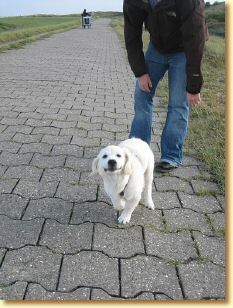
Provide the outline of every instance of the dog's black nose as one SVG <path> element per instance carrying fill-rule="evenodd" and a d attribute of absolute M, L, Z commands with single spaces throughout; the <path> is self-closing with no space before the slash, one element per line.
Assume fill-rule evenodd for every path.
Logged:
<path fill-rule="evenodd" d="M 116 161 L 116 160 L 111 159 L 108 161 L 108 165 L 111 167 L 115 167 L 117 162 Z"/>

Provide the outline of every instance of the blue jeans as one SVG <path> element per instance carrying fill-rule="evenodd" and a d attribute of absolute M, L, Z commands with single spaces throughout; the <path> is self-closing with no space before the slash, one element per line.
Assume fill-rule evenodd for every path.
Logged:
<path fill-rule="evenodd" d="M 186 58 L 184 52 L 179 52 L 164 54 L 160 54 L 150 42 L 145 57 L 148 72 L 153 86 L 150 93 L 145 92 L 140 89 L 138 80 L 136 86 L 134 100 L 135 100 L 134 105 L 135 115 L 131 127 L 130 138 L 135 137 L 139 138 L 145 141 L 149 144 L 151 140 L 153 106 L 153 99 L 159 81 L 163 78 L 164 74 L 168 71 L 169 90 L 169 100 L 166 121 L 161 138 L 161 161 L 169 163 L 174 166 L 178 166 L 182 163 L 183 153 L 182 148 L 187 134 L 189 113 L 189 108 L 187 100 L 186 83 L 187 78 L 186 73 Z"/>

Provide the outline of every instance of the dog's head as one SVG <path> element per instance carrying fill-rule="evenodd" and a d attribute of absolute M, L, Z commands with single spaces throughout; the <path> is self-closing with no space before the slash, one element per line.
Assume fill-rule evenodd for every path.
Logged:
<path fill-rule="evenodd" d="M 131 163 L 131 159 L 132 159 L 130 151 L 128 149 L 119 147 L 117 146 L 111 145 L 101 150 L 97 157 L 93 160 L 92 167 L 92 172 L 95 173 L 99 173 L 102 177 L 106 174 L 117 174 L 121 173 L 126 175 L 130 175 L 132 172 Z"/>

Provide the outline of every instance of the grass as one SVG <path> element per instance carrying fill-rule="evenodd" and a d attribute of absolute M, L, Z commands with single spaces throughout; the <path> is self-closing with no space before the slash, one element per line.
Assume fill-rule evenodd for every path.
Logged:
<path fill-rule="evenodd" d="M 11 17 L 0 18 L 0 51 L 4 51 L 13 48 L 18 48 L 29 42 L 31 42 L 41 38 L 47 37 L 55 33 L 66 31 L 73 28 L 80 27 L 81 19 L 80 15 L 68 15 L 64 16 L 50 15 L 35 15 L 31 16 Z"/>
<path fill-rule="evenodd" d="M 191 110 L 190 117 L 189 131 L 186 143 L 185 149 L 188 154 L 195 152 L 195 156 L 204 162 L 207 170 L 213 175 L 213 178 L 218 185 L 222 193 L 225 193 L 225 153 L 226 155 L 225 146 L 226 142 L 225 131 L 226 124 L 225 113 L 226 88 L 225 85 L 226 81 L 225 74 L 225 40 L 222 36 L 211 35 L 209 40 L 206 45 L 202 68 L 204 79 L 204 83 L 202 91 L 202 104 L 199 106 Z M 160 84 L 157 90 L 157 95 L 162 98 L 165 105 L 168 99 L 168 86 L 167 75 Z M 120 39 L 124 39 L 123 30 L 123 16 L 118 16 L 112 19 L 112 25 L 118 34 Z M 221 3 L 219 7 L 215 5 L 213 10 L 211 5 L 210 14 L 211 18 L 218 13 L 218 10 L 224 10 L 224 7 Z M 149 39 L 148 33 L 144 33 L 143 36 L 144 50 L 146 49 Z M 218 14 L 222 16 L 222 11 Z"/>
<path fill-rule="evenodd" d="M 209 31 L 211 35 L 218 35 L 224 37 L 225 37 L 225 2 L 219 2 L 214 5 L 208 6 L 206 9 L 206 16 L 208 21 L 208 25 Z"/>

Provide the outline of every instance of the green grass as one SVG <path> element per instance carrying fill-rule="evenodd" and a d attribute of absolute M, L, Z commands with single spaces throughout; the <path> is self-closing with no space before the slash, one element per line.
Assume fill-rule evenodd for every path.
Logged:
<path fill-rule="evenodd" d="M 226 92 L 225 85 L 226 81 L 225 74 L 225 39 L 220 36 L 210 36 L 210 38 L 206 45 L 202 68 L 204 79 L 204 83 L 202 91 L 202 104 L 199 106 L 191 110 L 190 117 L 189 131 L 186 143 L 185 149 L 188 154 L 195 152 L 195 156 L 204 162 L 206 167 L 207 171 L 211 172 L 215 181 L 219 186 L 221 192 L 225 193 L 225 146 L 226 142 L 225 133 L 226 122 L 225 115 L 225 108 Z M 168 81 L 166 75 L 164 79 L 160 84 L 157 90 L 157 95 L 162 98 L 165 105 L 168 99 Z M 123 20 L 122 16 L 120 16 L 113 18 L 112 25 L 118 34 L 120 39 L 124 39 L 123 30 Z M 221 4 L 220 6 L 216 5 L 213 9 L 211 5 L 211 14 L 217 14 L 219 7 L 223 11 L 224 6 Z M 149 39 L 148 33 L 144 33 L 143 36 L 144 50 L 146 49 Z"/>
<path fill-rule="evenodd" d="M 206 8 L 206 16 L 207 18 L 209 31 L 211 35 L 218 35 L 224 37 L 225 35 L 225 2 L 219 2 L 221 3 L 217 3 Z"/>
<path fill-rule="evenodd" d="M 207 43 L 206 50 L 203 62 L 203 69 L 204 81 L 205 81 L 202 92 L 202 97 L 203 101 L 200 107 L 192 109 L 190 121 L 189 133 L 186 147 L 195 149 L 198 157 L 204 161 L 207 167 L 212 173 L 222 192 L 225 192 L 225 153 L 226 155 L 225 146 L 226 142 L 225 129 L 226 125 L 225 112 L 226 90 L 225 85 L 226 81 L 225 72 L 225 39 L 218 37 L 210 37 L 210 39 Z"/>
<path fill-rule="evenodd" d="M 64 16 L 48 15 L 35 15 L 33 16 L 12 17 L 0 18 L 0 51 L 4 51 L 8 49 L 14 48 L 18 48 L 29 42 L 36 40 L 40 38 L 47 37 L 52 34 L 59 32 L 68 30 L 80 26 L 81 20 L 80 15 L 68 15 Z"/>

